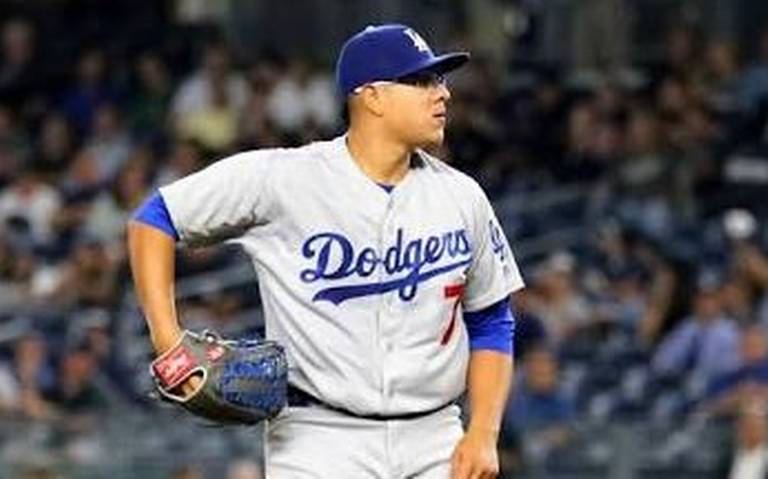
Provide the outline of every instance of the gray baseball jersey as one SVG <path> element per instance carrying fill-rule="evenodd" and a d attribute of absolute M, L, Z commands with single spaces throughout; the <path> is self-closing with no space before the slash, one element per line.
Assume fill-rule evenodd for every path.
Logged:
<path fill-rule="evenodd" d="M 513 254 L 484 193 L 474 180 L 421 151 L 414 155 L 410 171 L 390 193 L 366 176 L 352 159 L 343 136 L 330 141 L 316 142 L 299 148 L 247 151 L 224 159 L 203 170 L 159 189 L 182 242 L 192 245 L 223 241 L 241 244 L 257 272 L 266 321 L 266 334 L 285 345 L 291 367 L 290 382 L 332 405 L 360 414 L 400 414 L 429 410 L 456 398 L 465 389 L 469 347 L 461 311 L 476 311 L 501 300 L 523 285 Z"/>

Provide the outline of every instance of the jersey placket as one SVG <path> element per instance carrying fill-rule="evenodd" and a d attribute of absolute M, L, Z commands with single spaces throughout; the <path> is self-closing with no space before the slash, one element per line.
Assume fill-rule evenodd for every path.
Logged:
<path fill-rule="evenodd" d="M 381 390 L 383 410 L 388 411 L 392 406 L 391 401 L 393 393 L 391 382 L 392 378 L 388 369 L 390 363 L 389 358 L 393 350 L 393 328 L 392 305 L 393 299 L 397 294 L 397 290 L 380 295 L 378 322 L 378 343 L 383 359 L 380 365 Z M 387 249 L 390 245 L 394 244 L 394 239 L 396 235 L 396 198 L 394 190 L 389 196 L 383 223 L 381 228 L 380 257 L 384 261 Z M 387 272 L 383 263 L 380 268 L 381 274 L 380 281 L 383 282 L 394 279 Z"/>

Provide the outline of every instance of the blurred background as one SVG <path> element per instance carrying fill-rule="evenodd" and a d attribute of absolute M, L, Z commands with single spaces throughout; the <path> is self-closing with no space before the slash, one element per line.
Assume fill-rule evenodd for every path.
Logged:
<path fill-rule="evenodd" d="M 371 22 L 402 21 L 418 29 L 437 50 L 471 49 L 474 61 L 449 80 L 453 97 L 443 158 L 480 181 L 491 196 L 529 286 L 514 299 L 518 320 L 514 392 L 506 411 L 500 450 L 505 478 L 764 478 L 768 472 L 768 344 L 768 2 L 733 0 L 226 0 L 106 1 L 88 0 L 0 1 L 0 478 L 261 478 L 261 433 L 258 428 L 218 429 L 203 426 L 149 398 L 150 343 L 131 288 L 124 243 L 124 222 L 150 191 L 241 149 L 301 144 L 343 132 L 332 64 L 344 38 Z M 240 251 L 219 248 L 178 252 L 178 308 L 188 328 L 213 327 L 226 335 L 259 334 L 264 324 L 253 272 Z"/>

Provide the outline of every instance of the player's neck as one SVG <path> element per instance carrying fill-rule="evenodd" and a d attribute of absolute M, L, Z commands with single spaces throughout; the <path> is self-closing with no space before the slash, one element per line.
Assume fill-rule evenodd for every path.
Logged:
<path fill-rule="evenodd" d="M 353 159 L 367 176 L 377 183 L 395 185 L 405 177 L 410 166 L 411 149 L 402 144 L 377 135 L 371 135 L 351 127 L 346 138 L 348 148 Z"/>

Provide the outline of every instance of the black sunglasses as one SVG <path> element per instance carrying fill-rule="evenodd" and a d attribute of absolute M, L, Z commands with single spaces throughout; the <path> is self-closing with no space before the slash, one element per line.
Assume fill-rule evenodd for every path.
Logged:
<path fill-rule="evenodd" d="M 422 71 L 394 79 L 393 82 L 422 88 L 437 87 L 446 85 L 446 78 L 444 74 L 430 71 Z"/>

